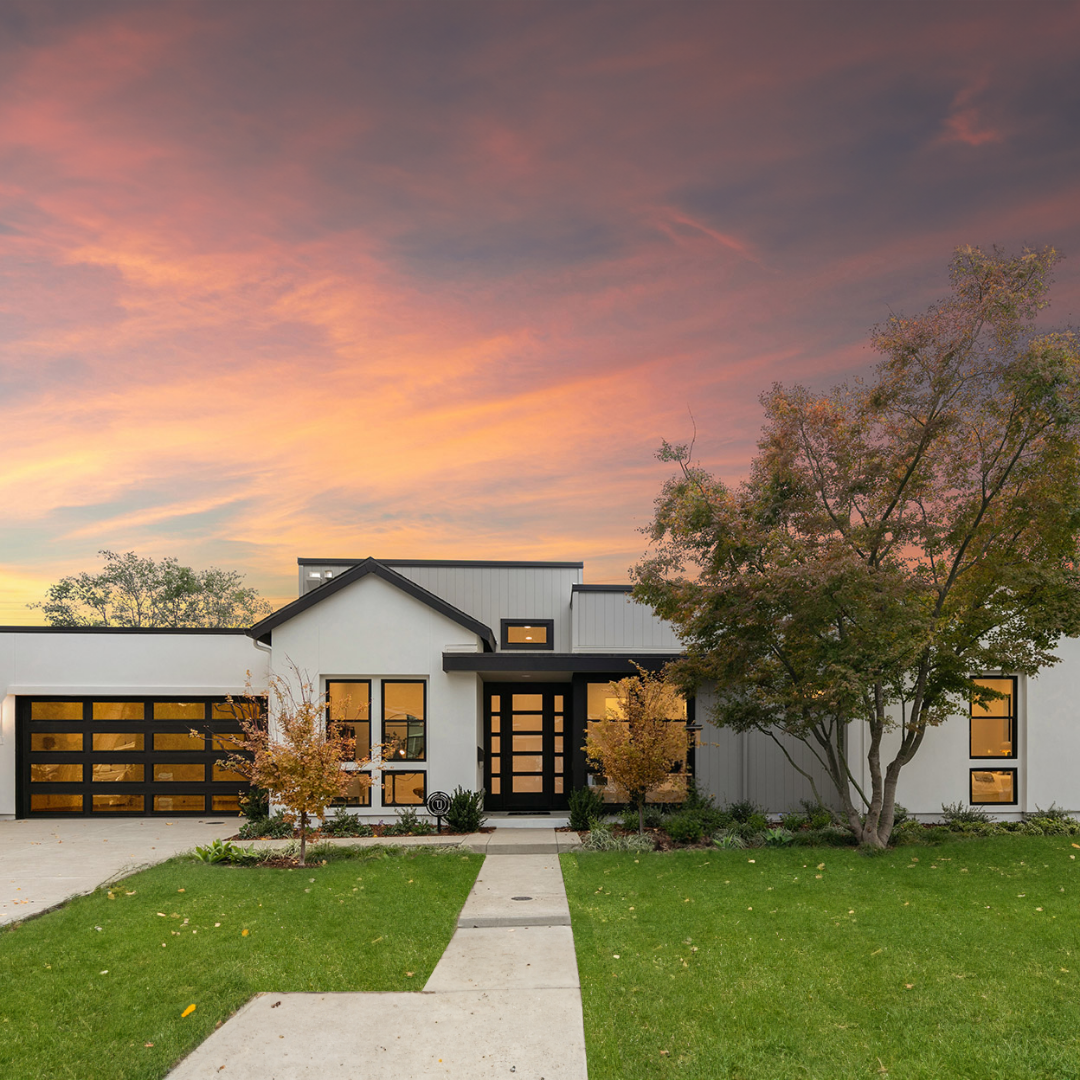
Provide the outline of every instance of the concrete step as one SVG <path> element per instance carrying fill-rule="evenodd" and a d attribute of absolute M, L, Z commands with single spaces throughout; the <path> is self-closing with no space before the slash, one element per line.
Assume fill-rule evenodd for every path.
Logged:
<path fill-rule="evenodd" d="M 469 834 L 461 843 L 465 849 L 491 855 L 540 855 L 555 854 L 580 847 L 580 839 L 576 832 L 557 832 L 554 828 L 543 829 L 508 827 L 496 827 L 494 832 Z"/>

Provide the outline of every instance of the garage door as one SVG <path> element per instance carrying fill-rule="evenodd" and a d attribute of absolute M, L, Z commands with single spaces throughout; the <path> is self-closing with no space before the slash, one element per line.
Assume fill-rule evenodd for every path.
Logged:
<path fill-rule="evenodd" d="M 191 815 L 239 813 L 238 798 L 248 784 L 243 776 L 216 764 L 234 749 L 241 715 L 254 711 L 252 706 L 212 700 L 20 698 L 17 706 L 18 760 L 17 812 L 19 817 L 90 815 Z"/>

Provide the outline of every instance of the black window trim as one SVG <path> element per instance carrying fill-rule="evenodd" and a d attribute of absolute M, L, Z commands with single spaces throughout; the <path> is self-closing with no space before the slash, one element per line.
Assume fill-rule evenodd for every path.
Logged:
<path fill-rule="evenodd" d="M 501 649 L 507 651 L 554 651 L 554 619 L 544 619 L 515 618 L 515 619 L 501 619 L 500 642 Z M 547 640 L 544 644 L 530 643 L 509 643 L 508 638 L 509 629 L 518 627 L 545 627 L 547 632 Z"/>
<path fill-rule="evenodd" d="M 1013 767 L 998 769 L 983 767 L 974 767 L 969 770 L 969 804 L 973 806 L 1017 806 L 1019 802 L 1018 781 L 1018 768 Z M 998 800 L 986 801 L 976 801 L 974 797 L 973 780 L 975 772 L 999 772 L 1012 774 L 1013 799 L 1007 802 Z"/>
<path fill-rule="evenodd" d="M 372 739 L 372 678 L 346 678 L 324 677 L 326 692 L 326 715 L 327 731 L 331 722 L 330 709 L 330 688 L 332 684 L 366 684 L 368 688 L 368 744 L 364 756 L 370 756 L 372 749 L 371 743 Z M 354 723 L 351 721 L 337 721 L 341 723 Z M 356 764 L 355 759 L 351 764 Z"/>
<path fill-rule="evenodd" d="M 428 680 L 419 678 L 385 678 L 381 680 L 380 695 L 380 723 L 381 741 L 384 747 L 388 741 L 386 730 L 386 688 L 388 684 L 420 684 L 423 688 L 423 706 L 424 714 L 422 718 L 424 737 L 424 756 L 420 758 L 396 757 L 392 759 L 394 764 L 415 763 L 428 761 L 427 749 L 428 713 Z"/>
<path fill-rule="evenodd" d="M 1018 719 L 1018 703 L 1017 699 L 1018 685 L 1018 680 L 1016 676 L 1011 676 L 984 674 L 975 677 L 972 681 L 988 680 L 992 679 L 1001 681 L 1008 680 L 1012 682 L 1012 712 L 1008 718 L 1009 724 L 1009 732 L 1012 751 L 1009 755 L 976 755 L 971 752 L 972 748 L 974 712 L 974 699 L 969 699 L 969 737 L 968 742 L 969 760 L 990 761 L 1015 761 L 1018 757 L 1017 737 Z M 992 771 L 984 769 L 980 771 Z"/>

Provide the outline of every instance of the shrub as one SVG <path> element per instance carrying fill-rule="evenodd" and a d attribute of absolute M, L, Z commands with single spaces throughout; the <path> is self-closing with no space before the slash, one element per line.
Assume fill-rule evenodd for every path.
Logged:
<path fill-rule="evenodd" d="M 321 827 L 323 835 L 333 837 L 369 837 L 373 835 L 373 829 L 368 825 L 363 823 L 355 816 L 348 813 L 343 807 L 339 807 L 333 816 L 323 820 Z"/>
<path fill-rule="evenodd" d="M 788 829 L 783 827 L 777 828 L 769 828 L 763 834 L 763 839 L 766 846 L 786 846 L 792 844 L 795 838 L 794 833 Z"/>
<path fill-rule="evenodd" d="M 751 800 L 741 800 L 741 801 L 730 803 L 726 806 L 726 813 L 730 815 L 732 820 L 741 824 L 748 822 L 753 815 L 764 816 L 763 809 Z"/>
<path fill-rule="evenodd" d="M 768 822 L 763 813 L 754 813 L 747 819 L 746 824 L 748 828 L 752 829 L 754 833 L 763 833 L 768 827 Z"/>
<path fill-rule="evenodd" d="M 715 844 L 722 849 L 744 849 L 746 846 L 746 842 L 741 835 L 736 832 L 725 832 L 713 839 Z"/>
<path fill-rule="evenodd" d="M 671 815 L 664 820 L 663 827 L 673 842 L 678 843 L 695 843 L 701 840 L 705 831 L 700 817 L 692 811 L 688 812 L 685 811 Z"/>
<path fill-rule="evenodd" d="M 834 823 L 834 815 L 831 809 L 818 801 L 803 799 L 800 803 L 804 810 L 809 824 L 812 829 L 820 830 Z"/>
<path fill-rule="evenodd" d="M 294 831 L 294 825 L 288 821 L 282 813 L 278 813 L 272 816 L 247 822 L 239 829 L 239 839 L 253 839 L 268 838 L 273 839 L 292 838 Z"/>
<path fill-rule="evenodd" d="M 574 830 L 581 831 L 590 830 L 592 821 L 601 819 L 605 811 L 603 799 L 600 793 L 596 788 L 585 786 L 573 790 L 568 798 L 569 820 L 569 827 Z"/>
<path fill-rule="evenodd" d="M 268 818 L 270 813 L 269 793 L 266 789 L 253 784 L 239 794 L 238 802 L 240 813 L 250 820 Z"/>
<path fill-rule="evenodd" d="M 384 827 L 383 835 L 390 836 L 419 835 L 428 835 L 434 832 L 434 826 L 429 822 L 420 818 L 417 809 L 412 807 L 407 807 L 400 811 L 396 820 L 389 825 Z"/>
<path fill-rule="evenodd" d="M 649 804 L 645 806 L 643 813 L 644 828 L 654 829 L 659 828 L 663 825 L 664 819 L 663 811 L 656 805 Z M 632 806 L 627 806 L 623 811 L 620 823 L 627 832 L 638 831 L 641 818 L 638 809 Z"/>
<path fill-rule="evenodd" d="M 1073 822 L 1074 820 L 1071 814 L 1066 810 L 1057 806 L 1056 802 L 1052 802 L 1051 806 L 1044 810 L 1036 806 L 1036 813 L 1030 817 L 1037 818 L 1069 822 Z"/>
<path fill-rule="evenodd" d="M 465 790 L 458 785 L 451 795 L 450 806 L 445 816 L 446 823 L 455 831 L 468 833 L 477 832 L 482 826 L 486 819 L 483 813 L 484 790 L 477 791 Z"/>
<path fill-rule="evenodd" d="M 630 851 L 637 852 L 654 850 L 654 844 L 651 836 L 646 834 L 630 833 L 620 836 L 615 836 L 610 826 L 602 823 L 594 822 L 593 826 L 588 835 L 582 843 L 582 848 L 586 850 L 609 851 Z"/>
<path fill-rule="evenodd" d="M 942 815 L 948 825 L 953 825 L 963 823 L 970 823 L 989 822 L 990 818 L 985 808 L 981 806 L 966 806 L 958 801 L 954 804 L 942 804 Z"/>
<path fill-rule="evenodd" d="M 199 861 L 210 864 L 225 863 L 239 864 L 253 862 L 259 857 L 255 854 L 237 846 L 230 841 L 224 841 L 220 839 L 214 839 L 209 845 L 202 847 L 196 846 L 194 853 L 195 858 Z"/>
<path fill-rule="evenodd" d="M 809 819 L 803 814 L 796 811 L 792 811 L 785 814 L 781 815 L 781 822 L 782 826 L 792 832 L 797 832 L 805 826 L 809 824 Z"/>

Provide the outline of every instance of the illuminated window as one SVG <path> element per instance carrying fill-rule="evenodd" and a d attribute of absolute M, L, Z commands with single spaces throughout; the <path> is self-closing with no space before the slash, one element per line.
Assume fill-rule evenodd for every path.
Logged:
<path fill-rule="evenodd" d="M 426 759 L 426 683 L 418 680 L 403 681 L 382 681 L 383 720 L 382 740 L 387 746 L 387 761 L 422 761 Z"/>
<path fill-rule="evenodd" d="M 370 680 L 332 680 L 327 682 L 327 713 L 329 721 L 341 723 L 343 734 L 355 740 L 355 761 L 363 761 L 371 755 L 371 733 L 370 710 L 371 686 Z"/>
<path fill-rule="evenodd" d="M 426 799 L 426 772 L 400 772 L 388 771 L 383 773 L 383 806 L 415 806 L 424 804 Z"/>
<path fill-rule="evenodd" d="M 1018 802 L 1016 789 L 1017 771 L 1014 767 L 1010 769 L 970 769 L 970 801 L 972 805 L 1014 804 Z"/>
<path fill-rule="evenodd" d="M 554 646 L 554 620 L 510 620 L 504 619 L 501 624 L 502 628 L 502 648 L 509 650 L 552 650 Z"/>
<path fill-rule="evenodd" d="M 982 678 L 974 680 L 977 686 L 986 688 L 1003 695 L 980 703 L 972 697 L 970 713 L 970 758 L 1011 758 L 1016 756 L 1016 678 L 1006 677 L 1002 678 Z"/>

